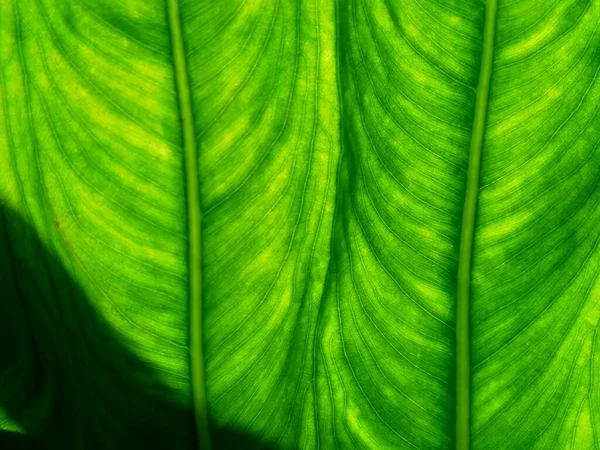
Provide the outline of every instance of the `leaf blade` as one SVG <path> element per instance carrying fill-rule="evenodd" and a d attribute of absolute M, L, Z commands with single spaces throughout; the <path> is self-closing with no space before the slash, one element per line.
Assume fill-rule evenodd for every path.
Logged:
<path fill-rule="evenodd" d="M 596 222 L 599 167 L 596 162 L 598 134 L 597 98 L 598 11 L 594 2 L 529 3 L 501 5 L 492 99 L 485 149 L 487 161 L 483 169 L 474 279 L 474 444 L 479 448 L 510 447 L 541 448 L 594 448 L 599 423 L 594 414 L 599 404 L 586 398 L 597 375 L 592 363 L 597 352 L 594 335 L 598 305 L 596 268 L 598 257 L 595 245 L 598 233 Z"/>

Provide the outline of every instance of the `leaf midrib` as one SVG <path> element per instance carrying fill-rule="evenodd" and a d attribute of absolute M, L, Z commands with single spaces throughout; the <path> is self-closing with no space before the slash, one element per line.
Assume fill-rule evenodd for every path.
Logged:
<path fill-rule="evenodd" d="M 178 0 L 167 0 L 167 11 L 171 42 L 175 81 L 178 98 L 182 132 L 186 195 L 188 238 L 188 258 L 189 290 L 188 294 L 189 308 L 189 334 L 190 372 L 196 436 L 199 448 L 206 450 L 211 449 L 206 396 L 203 339 L 201 251 L 201 215 L 199 191 L 198 157 L 188 70 L 187 66 L 181 19 Z"/>
<path fill-rule="evenodd" d="M 462 224 L 458 266 L 456 324 L 456 450 L 468 450 L 470 446 L 471 386 L 470 323 L 470 299 L 472 258 L 477 202 L 479 190 L 481 160 L 488 105 L 493 59 L 498 0 L 486 0 L 481 65 L 477 89 L 472 132 L 469 151 L 466 188 Z"/>

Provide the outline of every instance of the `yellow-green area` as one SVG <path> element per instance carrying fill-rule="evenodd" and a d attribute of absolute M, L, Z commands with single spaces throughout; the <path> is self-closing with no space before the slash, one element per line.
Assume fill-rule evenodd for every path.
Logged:
<path fill-rule="evenodd" d="M 0 449 L 30 438 L 48 450 L 208 449 L 209 433 L 213 449 L 600 449 L 600 80 L 600 0 L 2 0 L 0 10 Z"/>

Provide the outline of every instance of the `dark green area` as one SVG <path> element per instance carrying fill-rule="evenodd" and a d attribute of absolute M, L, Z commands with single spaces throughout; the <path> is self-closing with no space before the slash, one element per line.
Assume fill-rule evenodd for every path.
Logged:
<path fill-rule="evenodd" d="M 121 449 L 195 449 L 191 408 L 177 403 L 172 392 L 160 382 L 155 371 L 138 359 L 122 342 L 116 332 L 109 327 L 90 303 L 81 289 L 50 249 L 44 246 L 29 225 L 11 211 L 0 208 L 0 340 L 4 343 L 0 361 L 0 402 L 10 419 L 25 431 L 25 435 L 6 431 L 0 432 L 0 449 L 70 450 Z M 259 442 L 238 431 L 221 428 L 213 428 L 215 448 L 266 448 Z"/>

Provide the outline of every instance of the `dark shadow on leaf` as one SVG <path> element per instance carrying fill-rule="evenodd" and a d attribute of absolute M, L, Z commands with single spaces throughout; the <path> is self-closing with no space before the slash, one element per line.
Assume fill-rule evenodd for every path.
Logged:
<path fill-rule="evenodd" d="M 211 436 L 214 448 L 218 450 L 238 449 L 259 450 L 276 450 L 279 448 L 263 442 L 258 439 L 245 433 L 242 431 L 219 427 L 213 425 L 211 428 Z"/>
<path fill-rule="evenodd" d="M 40 450 L 39 445 L 31 438 L 20 433 L 9 431 L 0 431 L 0 449 L 21 450 Z"/>
<path fill-rule="evenodd" d="M 153 369 L 143 362 L 123 344 L 118 334 L 101 316 L 50 248 L 44 245 L 30 226 L 14 213 L 4 208 L 0 210 L 0 429 L 5 419 L 22 430 L 24 434 L 6 431 L 0 432 L 0 448 L 10 450 L 28 449 L 43 450 L 101 450 L 196 449 L 190 405 L 183 405 L 173 391 L 162 383 Z M 213 428 L 214 449 L 267 449 L 259 441 L 234 430 Z"/>

